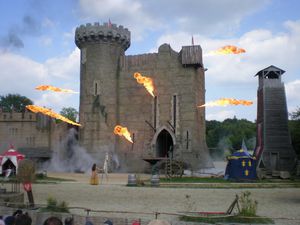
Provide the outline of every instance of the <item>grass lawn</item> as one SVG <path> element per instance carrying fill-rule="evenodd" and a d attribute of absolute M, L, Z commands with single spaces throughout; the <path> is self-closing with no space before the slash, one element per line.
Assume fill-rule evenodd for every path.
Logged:
<path fill-rule="evenodd" d="M 264 217 L 244 217 L 236 215 L 232 216 L 217 217 L 213 216 L 202 217 L 192 216 L 182 216 L 181 215 L 180 220 L 190 222 L 198 222 L 215 224 L 216 223 L 240 223 L 259 224 L 274 224 L 274 222 L 272 219 Z"/>
<path fill-rule="evenodd" d="M 172 183 L 236 183 L 235 181 L 231 181 L 223 179 L 224 178 L 208 177 L 179 177 L 175 178 L 160 178 L 160 182 Z M 260 179 L 254 180 L 242 181 L 238 183 L 248 182 L 251 183 L 299 183 L 300 185 L 300 179 L 298 178 L 296 179 L 285 179 L 287 180 L 279 179 L 266 179 L 258 180 Z"/>

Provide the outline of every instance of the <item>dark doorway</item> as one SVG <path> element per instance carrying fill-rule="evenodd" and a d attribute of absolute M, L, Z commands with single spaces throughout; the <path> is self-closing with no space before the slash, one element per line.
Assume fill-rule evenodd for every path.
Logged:
<path fill-rule="evenodd" d="M 163 129 L 159 134 L 156 141 L 156 157 L 172 157 L 173 155 L 173 142 L 172 138 L 170 134 L 167 130 Z"/>
<path fill-rule="evenodd" d="M 10 169 L 10 174 L 13 175 L 17 174 L 16 173 L 16 167 L 10 159 L 6 159 L 8 160 L 2 165 L 2 169 L 3 175 L 7 175 L 6 174 Z"/>
<path fill-rule="evenodd" d="M 273 153 L 272 151 L 271 156 L 271 167 L 272 171 L 276 170 L 274 171 L 278 170 L 278 160 L 279 156 L 278 158 L 278 153 Z"/>

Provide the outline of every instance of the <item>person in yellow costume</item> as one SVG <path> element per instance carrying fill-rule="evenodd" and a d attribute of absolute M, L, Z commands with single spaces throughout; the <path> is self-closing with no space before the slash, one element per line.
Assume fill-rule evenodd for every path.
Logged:
<path fill-rule="evenodd" d="M 97 167 L 95 163 L 94 163 L 92 167 L 92 172 L 90 182 L 91 185 L 98 185 L 99 183 L 99 179 L 97 171 Z"/>

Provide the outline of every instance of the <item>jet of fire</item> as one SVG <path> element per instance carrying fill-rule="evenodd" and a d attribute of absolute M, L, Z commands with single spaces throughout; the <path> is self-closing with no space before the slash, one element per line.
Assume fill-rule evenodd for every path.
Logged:
<path fill-rule="evenodd" d="M 231 98 L 221 98 L 221 99 L 214 101 L 209 102 L 200 106 L 197 107 L 201 107 L 216 106 L 220 106 L 237 105 L 243 105 L 248 106 L 253 104 L 253 102 L 251 101 L 243 100 L 239 100 Z"/>
<path fill-rule="evenodd" d="M 69 89 L 64 89 L 56 87 L 49 85 L 41 85 L 39 86 L 38 86 L 35 88 L 36 90 L 45 91 L 47 90 L 57 92 L 72 93 L 80 93 Z"/>
<path fill-rule="evenodd" d="M 238 54 L 245 53 L 246 51 L 245 49 L 236 47 L 236 46 L 231 45 L 227 45 L 225 46 L 220 48 L 214 51 L 209 52 L 208 55 L 223 54 Z"/>
<path fill-rule="evenodd" d="M 129 142 L 133 143 L 133 141 L 127 128 L 128 127 L 123 127 L 119 125 L 116 125 L 114 129 L 114 133 L 120 136 L 124 136 Z"/>
<path fill-rule="evenodd" d="M 73 125 L 80 126 L 82 125 L 70 120 L 67 118 L 55 112 L 50 109 L 49 109 L 42 107 L 34 105 L 28 105 L 25 107 L 35 113 L 42 113 L 42 114 L 50 116 L 50 117 L 58 119 Z"/>
<path fill-rule="evenodd" d="M 147 91 L 154 97 L 154 89 L 153 80 L 151 78 L 144 76 L 143 77 L 140 73 L 136 72 L 135 74 L 134 72 L 134 77 L 137 81 L 139 84 L 143 84 Z"/>

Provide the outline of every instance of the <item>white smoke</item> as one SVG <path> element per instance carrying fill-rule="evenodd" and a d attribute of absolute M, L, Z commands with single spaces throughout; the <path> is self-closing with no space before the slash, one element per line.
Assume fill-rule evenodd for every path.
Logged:
<path fill-rule="evenodd" d="M 72 127 L 68 132 L 66 139 L 63 142 L 61 147 L 60 145 L 59 151 L 54 151 L 51 160 L 42 166 L 44 170 L 55 172 L 82 172 L 84 173 L 89 171 L 94 163 L 96 163 L 94 158 L 86 152 L 85 148 L 80 147 L 76 138 L 78 132 Z"/>

